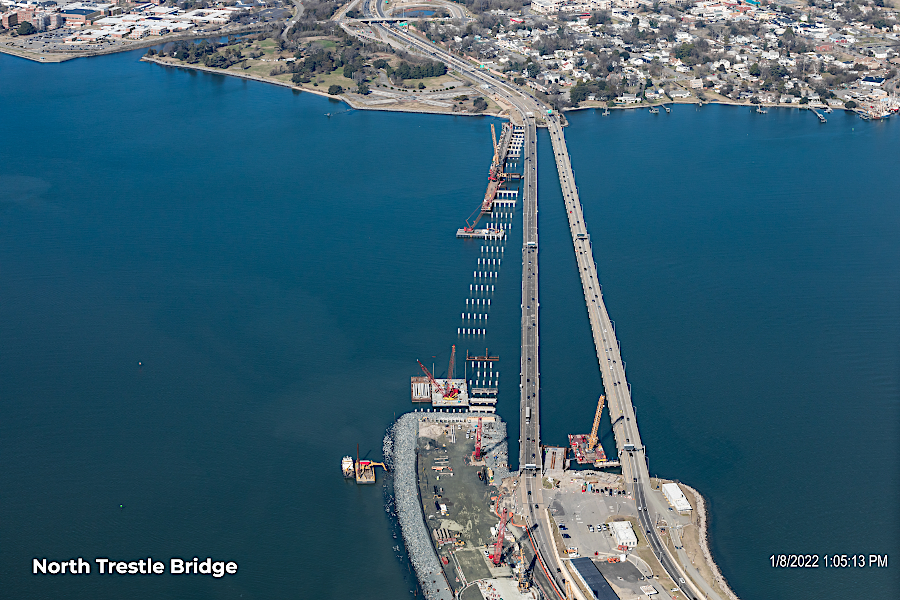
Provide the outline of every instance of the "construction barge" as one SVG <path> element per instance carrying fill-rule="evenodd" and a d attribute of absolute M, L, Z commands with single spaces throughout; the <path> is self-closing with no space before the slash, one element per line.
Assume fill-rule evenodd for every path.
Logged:
<path fill-rule="evenodd" d="M 605 402 L 605 396 L 600 395 L 591 432 L 589 435 L 579 434 L 571 434 L 568 436 L 569 442 L 569 449 L 578 464 L 592 464 L 595 466 L 613 466 L 609 461 L 602 446 L 599 442 L 598 433 L 599 426 Z"/>
<path fill-rule="evenodd" d="M 374 484 L 376 480 L 375 468 L 381 466 L 386 472 L 387 470 L 385 463 L 359 459 L 359 450 L 357 445 L 357 458 L 355 462 L 351 456 L 344 456 L 341 463 L 342 475 L 347 479 L 355 479 L 357 484 Z"/>

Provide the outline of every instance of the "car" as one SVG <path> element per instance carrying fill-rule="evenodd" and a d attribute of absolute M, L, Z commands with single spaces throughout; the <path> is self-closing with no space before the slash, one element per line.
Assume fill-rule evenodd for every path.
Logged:
<path fill-rule="evenodd" d="M 685 584 L 685 580 L 683 578 L 679 578 L 679 583 L 681 584 Z"/>
<path fill-rule="evenodd" d="M 567 533 L 563 533 L 562 536 L 565 539 L 569 539 L 572 537 Z"/>
<path fill-rule="evenodd" d="M 530 490 L 528 490 L 527 495 L 532 495 L 532 491 Z"/>
<path fill-rule="evenodd" d="M 536 507 L 534 508 L 539 508 L 539 505 L 537 504 L 533 505 Z"/>
<path fill-rule="evenodd" d="M 588 524 L 588 528 L 589 532 L 593 533 L 594 531 L 594 530 L 593 526 L 589 525 Z"/>

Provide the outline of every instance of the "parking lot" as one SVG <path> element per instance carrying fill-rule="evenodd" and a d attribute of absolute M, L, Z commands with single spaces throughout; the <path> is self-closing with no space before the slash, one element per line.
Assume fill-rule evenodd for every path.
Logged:
<path fill-rule="evenodd" d="M 632 498 L 619 488 L 611 488 L 607 481 L 588 486 L 585 477 L 569 471 L 549 490 L 545 484 L 544 497 L 550 513 L 558 527 L 565 548 L 575 551 L 567 555 L 572 558 L 577 556 L 591 558 L 596 566 L 617 593 L 623 598 L 647 597 L 640 588 L 650 585 L 658 592 L 653 598 L 662 599 L 681 597 L 671 595 L 666 586 L 670 583 L 657 565 L 652 566 L 647 561 L 656 562 L 647 545 L 645 533 L 637 524 L 637 508 Z M 639 546 L 626 552 L 627 558 L 625 562 L 608 562 L 608 558 L 616 561 L 624 553 L 617 546 L 608 523 L 619 520 L 627 520 L 632 523 Z M 678 514 L 655 506 L 650 510 L 662 520 L 667 519 L 670 524 L 680 520 Z M 654 575 L 661 575 L 663 579 L 656 579 Z"/>

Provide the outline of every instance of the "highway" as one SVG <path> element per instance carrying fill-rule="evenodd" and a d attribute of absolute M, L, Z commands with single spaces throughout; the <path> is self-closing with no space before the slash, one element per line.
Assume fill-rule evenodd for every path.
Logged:
<path fill-rule="evenodd" d="M 527 506 L 525 517 L 534 541 L 540 564 L 533 570 L 547 598 L 563 598 L 562 572 L 555 556 L 548 513 L 542 499 L 540 427 L 539 313 L 538 276 L 538 222 L 536 131 L 538 117 L 545 122 L 549 130 L 599 365 L 611 415 L 618 452 L 627 486 L 640 510 L 639 521 L 654 552 L 673 581 L 679 582 L 684 595 L 691 600 L 704 598 L 672 557 L 659 538 L 646 506 L 650 488 L 649 472 L 615 331 L 604 304 L 590 237 L 587 231 L 561 124 L 556 114 L 549 114 L 546 107 L 529 94 L 437 46 L 390 25 L 372 23 L 370 27 L 388 41 L 397 41 L 466 74 L 495 99 L 512 107 L 525 127 L 525 139 L 522 154 L 524 167 L 523 200 L 522 300 L 521 309 L 522 360 L 520 382 L 520 487 Z M 363 5 L 367 17 L 383 17 L 379 0 L 369 0 Z M 715 593 L 705 585 L 706 596 L 716 598 Z"/>
<path fill-rule="evenodd" d="M 706 588 L 703 593 L 695 589 L 659 538 L 648 508 L 648 498 L 651 486 L 645 451 L 638 429 L 635 412 L 616 334 L 605 305 L 594 259 L 591 239 L 588 234 L 564 136 L 562 127 L 556 114 L 548 118 L 548 125 L 575 253 L 600 370 L 609 408 L 626 487 L 631 493 L 638 508 L 638 521 L 653 551 L 668 574 L 681 588 L 686 597 L 693 600 L 706 597 L 717 597 L 713 590 Z"/>

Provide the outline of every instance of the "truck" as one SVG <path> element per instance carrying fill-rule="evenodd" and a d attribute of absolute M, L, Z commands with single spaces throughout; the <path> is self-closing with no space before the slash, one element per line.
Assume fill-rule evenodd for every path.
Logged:
<path fill-rule="evenodd" d="M 627 451 L 631 452 L 635 450 L 635 447 L 633 443 L 625 443 L 623 447 L 625 451 Z"/>
<path fill-rule="evenodd" d="M 530 407 L 526 407 L 525 412 L 526 423 L 530 422 L 531 410 L 531 408 Z"/>

